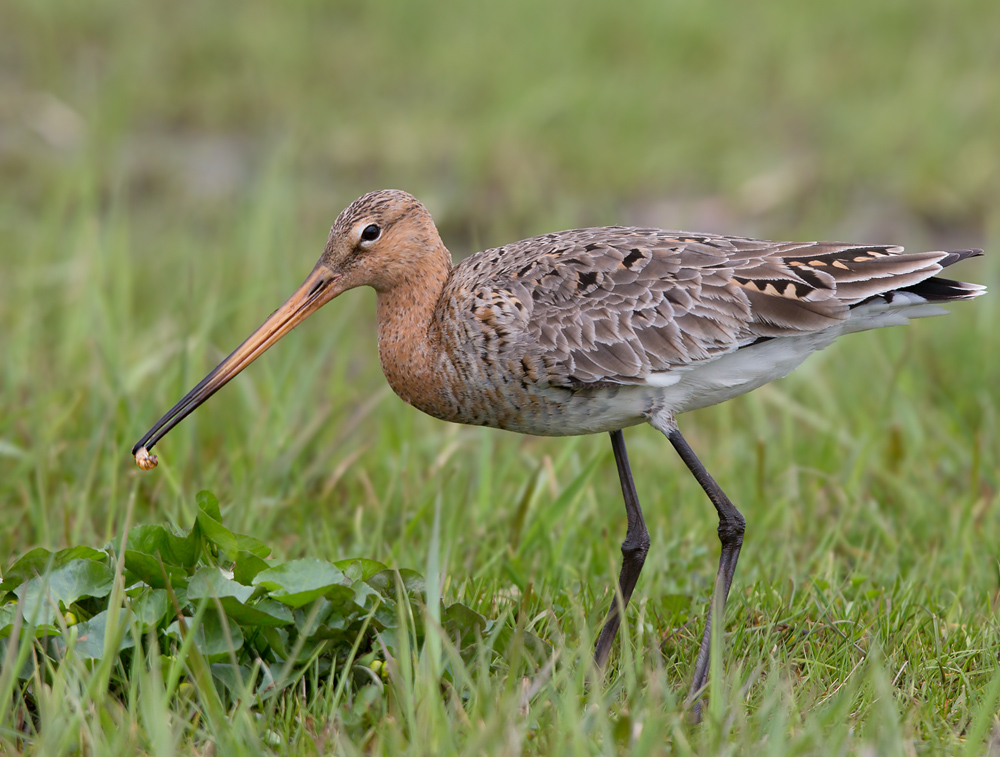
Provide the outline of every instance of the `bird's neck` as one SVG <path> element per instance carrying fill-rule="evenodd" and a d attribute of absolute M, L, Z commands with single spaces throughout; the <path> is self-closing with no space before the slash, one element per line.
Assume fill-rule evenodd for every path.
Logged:
<path fill-rule="evenodd" d="M 435 254 L 421 256 L 420 265 L 407 272 L 393 285 L 377 292 L 377 311 L 379 354 L 383 371 L 394 392 L 408 403 L 437 417 L 445 417 L 447 404 L 442 394 L 440 367 L 445 355 L 438 333 L 432 326 L 435 310 L 452 267 L 450 254 L 441 243 Z"/>

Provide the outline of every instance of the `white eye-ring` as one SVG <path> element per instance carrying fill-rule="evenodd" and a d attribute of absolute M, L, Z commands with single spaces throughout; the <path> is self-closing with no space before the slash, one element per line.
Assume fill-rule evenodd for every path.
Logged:
<path fill-rule="evenodd" d="M 368 224 L 362 231 L 360 235 L 360 242 L 363 244 L 372 242 L 378 239 L 381 234 L 381 230 L 379 226 L 375 224 Z"/>

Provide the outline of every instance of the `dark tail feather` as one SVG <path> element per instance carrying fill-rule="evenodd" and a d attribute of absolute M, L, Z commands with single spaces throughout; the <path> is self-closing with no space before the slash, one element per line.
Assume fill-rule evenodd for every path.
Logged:
<path fill-rule="evenodd" d="M 911 286 L 902 288 L 898 291 L 910 292 L 931 301 L 939 301 L 971 299 L 984 293 L 986 288 L 980 285 L 937 277 L 931 277 Z M 948 251 L 947 256 L 937 263 L 942 267 L 946 267 L 965 259 L 982 255 L 983 250 L 974 248 L 954 251 Z"/>
<path fill-rule="evenodd" d="M 913 293 L 929 301 L 938 301 L 971 299 L 986 292 L 985 286 L 936 277 L 932 277 L 916 284 L 896 291 Z"/>

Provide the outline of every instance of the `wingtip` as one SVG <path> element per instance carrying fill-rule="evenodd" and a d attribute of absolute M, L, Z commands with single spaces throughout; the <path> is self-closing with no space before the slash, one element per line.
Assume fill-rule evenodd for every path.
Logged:
<path fill-rule="evenodd" d="M 980 248 L 970 248 L 958 250 L 945 251 L 945 257 L 938 262 L 943 268 L 969 258 L 981 256 L 984 254 L 984 250 Z"/>

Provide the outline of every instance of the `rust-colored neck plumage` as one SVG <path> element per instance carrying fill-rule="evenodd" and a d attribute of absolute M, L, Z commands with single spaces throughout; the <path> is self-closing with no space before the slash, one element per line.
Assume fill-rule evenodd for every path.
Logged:
<path fill-rule="evenodd" d="M 412 249 L 412 268 L 377 293 L 377 309 L 379 352 L 382 369 L 391 387 L 406 402 L 438 418 L 447 413 L 447 403 L 441 391 L 439 363 L 446 358 L 439 334 L 432 328 L 435 310 L 451 269 L 451 257 L 435 232 L 436 243 L 432 248 Z"/>

